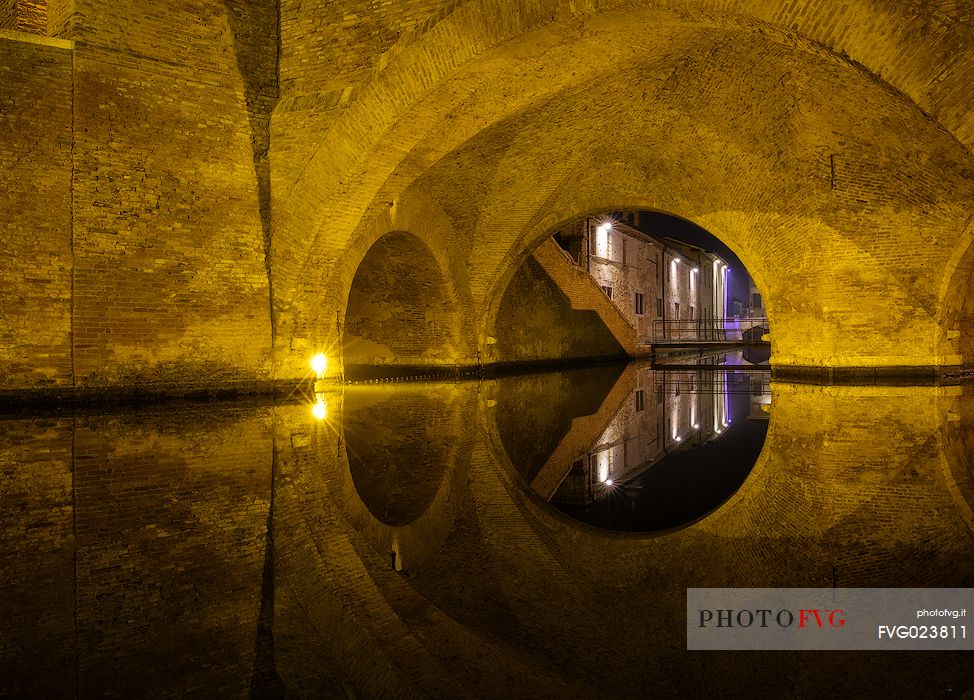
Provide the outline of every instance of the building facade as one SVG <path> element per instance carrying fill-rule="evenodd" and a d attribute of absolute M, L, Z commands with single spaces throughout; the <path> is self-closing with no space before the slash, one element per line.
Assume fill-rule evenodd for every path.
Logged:
<path fill-rule="evenodd" d="M 726 279 L 728 267 L 715 253 L 671 238 L 650 236 L 632 225 L 638 223 L 638 213 L 631 213 L 623 220 L 606 217 L 588 217 L 572 223 L 554 234 L 554 238 L 572 259 L 574 264 L 585 268 L 596 283 L 636 330 L 638 341 L 646 344 L 668 340 L 715 340 L 723 338 L 723 320 L 726 316 Z"/>

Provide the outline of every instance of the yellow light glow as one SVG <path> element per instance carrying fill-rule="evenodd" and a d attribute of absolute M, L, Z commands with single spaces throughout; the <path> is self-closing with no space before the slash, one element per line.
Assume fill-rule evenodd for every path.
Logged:
<path fill-rule="evenodd" d="M 318 398 L 317 402 L 312 407 L 312 415 L 318 420 L 324 420 L 327 415 L 327 403 L 324 399 Z"/>
<path fill-rule="evenodd" d="M 327 369 L 327 359 L 325 355 L 320 353 L 311 358 L 311 367 L 319 379 L 323 377 Z"/>

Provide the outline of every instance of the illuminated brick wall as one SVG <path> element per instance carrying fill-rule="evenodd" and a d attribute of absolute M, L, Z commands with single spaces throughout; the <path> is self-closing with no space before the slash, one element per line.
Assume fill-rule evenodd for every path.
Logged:
<path fill-rule="evenodd" d="M 47 0 L 4 0 L 3 4 L 0 4 L 0 29 L 9 29 L 43 35 L 47 33 Z"/>
<path fill-rule="evenodd" d="M 533 360 L 549 360 L 563 358 L 625 357 L 626 351 L 594 309 L 573 307 L 572 299 L 601 295 L 600 290 L 587 279 L 574 279 L 571 288 L 563 289 L 553 282 L 552 278 L 534 258 L 528 258 L 518 270 L 505 294 L 495 321 L 496 345 L 488 346 L 487 360 L 506 362 Z"/>
<path fill-rule="evenodd" d="M 8 255 L 5 259 L 2 344 L 4 389 L 74 384 L 79 387 L 252 385 L 271 375 L 270 303 L 267 255 L 270 242 L 268 120 L 276 95 L 276 46 L 265 38 L 276 34 L 276 8 L 269 2 L 225 4 L 213 1 L 162 6 L 89 2 L 62 9 L 63 28 L 76 45 L 20 37 L 2 39 L 5 88 L 0 96 L 11 119 L 12 149 L 5 149 L 4 190 L 17 194 L 1 202 Z M 142 17 L 136 25 L 118 21 L 120 16 Z"/>
<path fill-rule="evenodd" d="M 0 266 L 0 388 L 65 386 L 72 382 L 71 349 L 72 265 L 71 176 L 72 122 L 72 53 L 67 42 L 18 35 L 0 37 L 0 108 L 4 121 L 4 146 L 0 151 L 0 232 L 4 249 Z"/>
<path fill-rule="evenodd" d="M 0 99 L 15 136 L 3 154 L 5 244 L 14 254 L 4 261 L 2 355 L 5 387 L 214 386 L 304 375 L 308 346 L 339 346 L 339 323 L 355 271 L 347 269 L 362 233 L 408 196 L 429 202 L 427 211 L 448 221 L 438 252 L 451 260 L 445 276 L 471 325 L 464 360 L 487 352 L 493 321 L 513 272 L 533 247 L 566 221 L 598 212 L 650 208 L 685 216 L 715 234 L 737 252 L 763 292 L 775 342 L 773 362 L 783 366 L 942 366 L 971 361 L 966 283 L 951 286 L 971 239 L 965 231 L 974 185 L 971 54 L 963 49 L 969 15 L 951 3 L 928 3 L 908 11 L 896 2 L 849 2 L 834 12 L 820 3 L 679 1 L 584 7 L 547 0 L 529 6 L 509 1 L 282 4 L 279 48 L 277 6 L 269 2 L 67 0 L 49 5 L 50 33 L 77 41 L 75 50 L 4 37 Z M 641 27 L 654 26 L 653 44 L 643 48 Z"/>
<path fill-rule="evenodd" d="M 621 223 L 614 223 L 612 228 L 599 233 L 599 219 L 587 219 L 589 232 L 588 258 L 579 263 L 586 267 L 599 286 L 611 288 L 612 300 L 636 331 L 637 339 L 647 339 L 654 335 L 657 312 L 657 299 L 660 295 L 659 263 L 664 250 L 662 245 L 645 237 Z M 635 298 L 637 292 L 643 295 L 643 306 L 642 313 L 637 314 Z"/>
<path fill-rule="evenodd" d="M 76 152 L 74 180 L 75 272 L 74 336 L 76 381 L 79 385 L 183 383 L 225 384 L 259 379 L 270 375 L 270 338 L 267 270 L 265 264 L 266 234 L 261 216 L 262 172 L 259 131 L 266 130 L 265 101 L 274 91 L 274 43 L 264 41 L 276 29 L 272 6 L 257 2 L 229 5 L 216 1 L 145 6 L 137 2 L 107 3 L 93 1 L 80 5 L 84 16 L 76 28 L 75 84 L 74 109 Z M 144 16 L 134 27 L 113 17 Z"/>

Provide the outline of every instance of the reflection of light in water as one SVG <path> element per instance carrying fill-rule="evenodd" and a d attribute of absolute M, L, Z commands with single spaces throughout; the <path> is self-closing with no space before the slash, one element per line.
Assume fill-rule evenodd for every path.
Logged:
<path fill-rule="evenodd" d="M 316 394 L 316 401 L 312 406 L 312 414 L 314 418 L 320 421 L 325 419 L 327 416 L 327 402 L 321 394 Z"/>

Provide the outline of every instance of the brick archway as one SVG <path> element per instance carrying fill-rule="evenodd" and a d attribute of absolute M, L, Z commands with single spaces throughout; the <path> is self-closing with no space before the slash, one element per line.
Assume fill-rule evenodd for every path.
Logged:
<path fill-rule="evenodd" d="M 289 278 L 304 275 L 302 249 L 327 239 L 325 262 L 339 260 L 349 235 L 438 163 L 449 165 L 454 177 L 463 180 L 469 167 L 492 168 L 492 162 L 466 160 L 461 147 L 506 118 L 544 104 L 554 95 L 594 79 L 621 77 L 647 47 L 630 28 L 653 25 L 652 49 L 678 38 L 657 71 L 646 66 L 640 73 L 653 85 L 666 88 L 651 99 L 657 116 L 680 110 L 671 87 L 695 75 L 709 75 L 714 88 L 694 87 L 699 112 L 720 94 L 750 110 L 751 122 L 781 126 L 780 136 L 809 148 L 800 162 L 816 164 L 803 186 L 830 193 L 831 202 L 808 199 L 806 210 L 781 213 L 780 208 L 751 201 L 719 204 L 702 200 L 684 208 L 680 201 L 656 191 L 663 210 L 681 210 L 709 229 L 750 227 L 754 257 L 774 248 L 776 254 L 794 262 L 802 254 L 789 248 L 796 236 L 810 235 L 826 241 L 815 255 L 830 262 L 820 287 L 836 281 L 866 288 L 899 307 L 913 297 L 911 273 L 898 260 L 885 270 L 884 256 L 895 258 L 904 247 L 949 245 L 949 223 L 935 234 L 923 218 L 936 198 L 913 201 L 914 211 L 891 227 L 923 231 L 918 238 L 898 240 L 885 225 L 869 179 L 895 161 L 913 163 L 906 147 L 898 154 L 889 145 L 914 143 L 917 153 L 929 152 L 928 126 L 941 135 L 927 175 L 900 171 L 894 184 L 908 201 L 911 186 L 958 169 L 956 161 L 970 155 L 971 117 L 958 76 L 965 54 L 950 48 L 962 37 L 948 10 L 909 14 L 891 3 L 850 3 L 837 12 L 803 3 L 737 3 L 701 8 L 697 2 L 599 3 L 573 12 L 560 3 L 499 22 L 501 14 L 490 0 L 468 3 L 439 20 L 436 29 L 397 49 L 314 151 L 276 210 L 274 255 L 276 307 L 285 332 L 291 314 L 305 302 L 292 294 Z M 902 324 L 907 336 L 924 340 L 903 354 L 881 339 L 890 329 L 880 327 L 872 338 L 840 330 L 812 353 L 780 347 L 781 364 L 827 366 L 944 364 L 934 348 L 937 329 L 910 311 Z M 850 289 L 839 289 L 818 309 L 799 299 L 782 305 L 797 333 L 821 335 L 837 324 L 829 316 L 848 312 Z M 720 141 L 731 119 L 697 135 L 729 166 L 739 157 L 760 165 L 764 146 L 789 149 L 768 131 L 740 144 Z M 872 228 L 888 250 L 871 250 L 822 217 L 823 207 L 875 213 L 878 223 Z M 846 103 L 858 116 L 891 109 L 891 141 L 870 141 L 871 135 L 834 128 L 845 120 L 829 113 Z M 858 86 L 826 108 L 815 104 L 815 79 L 827 73 L 830 86 Z M 789 182 L 791 166 L 763 178 L 741 171 L 741 180 L 753 191 Z M 752 80 L 753 67 L 767 66 L 769 57 L 787 55 L 792 63 L 760 85 Z M 571 134 L 559 133 L 560 147 L 571 152 L 593 140 L 578 125 Z M 538 131 L 540 142 L 576 117 L 553 119 L 551 112 Z M 481 297 L 488 272 L 470 267 L 474 299 Z M 320 227 L 338 205 L 349 225 Z M 532 220 L 544 216 L 544 202 L 520 202 Z M 504 214 L 486 199 L 478 208 L 481 218 Z M 807 287 L 814 273 L 808 269 L 787 276 Z M 720 56 L 725 45 L 736 60 L 723 69 Z M 657 136 L 666 144 L 679 127 L 675 123 Z M 883 275 L 893 278 L 893 290 L 878 291 Z M 781 280 L 763 286 L 780 298 Z M 837 143 L 813 143 L 831 130 Z M 654 170 L 666 161 L 628 165 Z M 504 251 L 476 251 L 518 255 L 508 242 Z M 698 179 L 694 168 L 677 174 Z M 851 230 L 862 229 L 861 222 L 849 222 Z"/>
<path fill-rule="evenodd" d="M 477 35 L 475 15 L 460 11 L 443 22 L 467 27 L 454 40 L 471 42 L 459 64 L 443 64 L 417 84 L 401 81 L 444 36 L 430 36 L 401 54 L 368 88 L 377 100 L 395 76 L 399 101 L 355 126 L 355 139 L 317 150 L 322 162 L 313 159 L 282 209 L 274 237 L 292 258 L 310 241 L 328 242 L 300 274 L 330 274 L 340 265 L 349 239 L 403 194 L 434 201 L 448 222 L 443 248 L 467 275 L 481 348 L 490 331 L 487 307 L 549 222 L 592 209 L 572 202 L 631 208 L 635 205 L 679 213 L 715 234 L 736 251 L 765 294 L 776 340 L 774 363 L 796 367 L 939 366 L 936 275 L 956 241 L 971 188 L 960 174 L 972 165 L 970 151 L 903 96 L 861 69 L 796 32 L 761 24 L 771 19 L 735 21 L 723 13 L 679 13 L 658 6 L 603 8 L 570 21 L 556 11 L 548 19 L 530 18 L 503 36 Z M 648 50 L 632 33 L 634 16 L 655 21 L 656 35 Z M 339 202 L 344 222 L 320 232 L 315 221 Z M 284 321 L 308 303 L 299 294 L 282 306 Z M 289 222 L 291 207 L 312 225 L 301 232 Z M 383 120 L 382 133 L 365 133 L 362 126 Z M 344 117 L 327 139 L 341 139 Z M 275 269 L 276 281 L 288 277 L 286 266 Z"/>
<path fill-rule="evenodd" d="M 409 367 L 456 364 L 460 353 L 459 341 L 460 327 L 459 311 L 449 285 L 431 250 L 413 234 L 398 231 L 385 234 L 373 244 L 359 264 L 349 288 L 342 333 L 342 355 L 346 374 L 361 366 L 391 365 Z"/>

